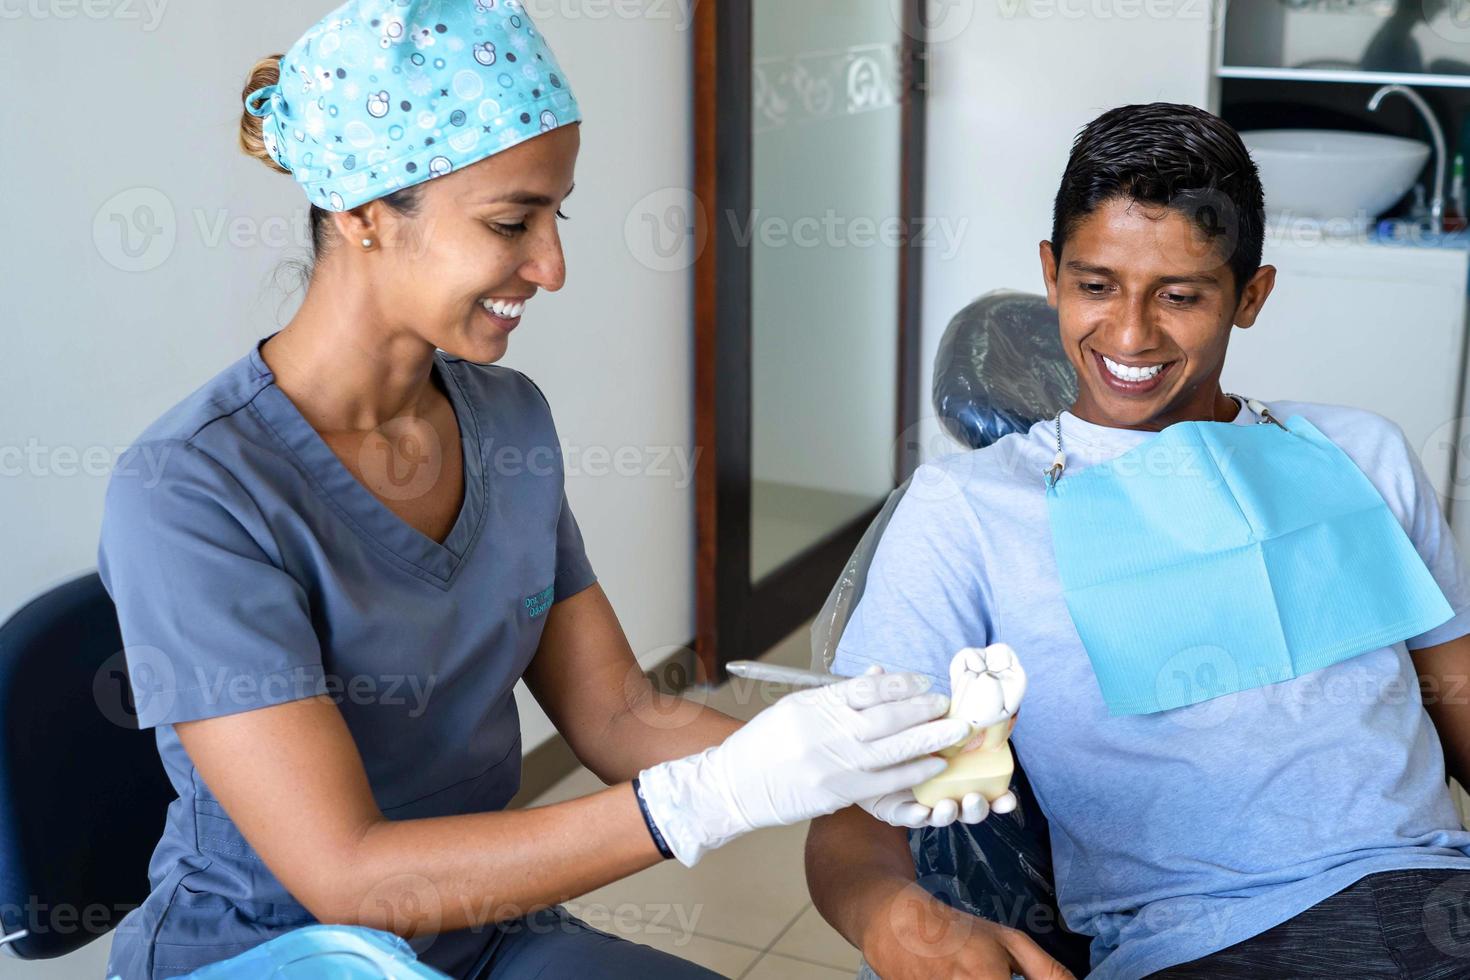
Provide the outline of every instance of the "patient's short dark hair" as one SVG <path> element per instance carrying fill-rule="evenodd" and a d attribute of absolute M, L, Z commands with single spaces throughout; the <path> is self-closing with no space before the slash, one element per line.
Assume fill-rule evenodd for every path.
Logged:
<path fill-rule="evenodd" d="M 1212 238 L 1222 258 L 1232 267 L 1237 299 L 1260 265 L 1264 230 L 1263 193 L 1257 170 L 1237 132 L 1221 118 L 1191 105 L 1158 102 L 1115 107 L 1092 120 L 1077 135 L 1056 195 L 1051 242 L 1059 262 L 1068 233 L 1106 201 L 1120 197 L 1171 208 L 1193 219 L 1199 228 Z"/>

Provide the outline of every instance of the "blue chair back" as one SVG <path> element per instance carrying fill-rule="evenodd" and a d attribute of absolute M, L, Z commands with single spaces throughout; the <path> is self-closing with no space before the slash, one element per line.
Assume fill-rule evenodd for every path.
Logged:
<path fill-rule="evenodd" d="M 137 731 L 115 609 L 97 574 L 92 573 L 58 586 L 25 605 L 0 626 L 0 944 L 0 950 L 26 960 L 62 956 L 103 935 L 148 895 L 148 860 L 162 833 L 166 809 L 175 796 L 160 762 L 152 732 Z"/>
<path fill-rule="evenodd" d="M 934 408 L 947 432 L 963 445 L 973 449 L 984 448 L 1007 434 L 1027 431 L 1036 421 L 1051 417 L 1074 402 L 1078 388 L 1076 375 L 1061 346 L 1058 316 L 1042 296 L 1010 290 L 994 290 L 973 301 L 952 318 L 943 335 L 935 358 L 932 398 Z"/>

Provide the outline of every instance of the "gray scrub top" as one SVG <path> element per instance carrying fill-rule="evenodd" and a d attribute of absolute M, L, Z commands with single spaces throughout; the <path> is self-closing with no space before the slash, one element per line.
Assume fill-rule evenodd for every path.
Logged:
<path fill-rule="evenodd" d="M 179 976 L 313 921 L 257 856 L 194 768 L 172 728 L 178 722 L 227 715 L 324 693 L 336 699 L 364 761 L 376 803 L 390 820 L 501 810 L 518 790 L 521 760 L 519 722 L 512 689 L 535 654 L 549 607 L 596 581 L 564 493 L 561 452 L 548 405 L 536 385 L 514 370 L 470 362 L 437 351 L 432 365 L 453 403 L 463 443 L 465 502 L 443 545 L 403 522 L 354 477 L 282 392 L 258 350 L 268 337 L 149 426 L 119 460 L 108 485 L 98 557 L 101 579 L 116 604 L 140 725 L 155 728 L 160 755 L 177 794 L 149 869 L 152 894 L 117 929 L 108 975 L 137 980 Z M 454 976 L 466 972 L 494 932 L 462 930 L 414 941 L 423 960 Z"/>

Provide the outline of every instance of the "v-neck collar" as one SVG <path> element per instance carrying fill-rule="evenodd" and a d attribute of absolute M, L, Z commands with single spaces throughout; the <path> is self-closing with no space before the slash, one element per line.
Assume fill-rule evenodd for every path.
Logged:
<path fill-rule="evenodd" d="M 453 407 L 461 439 L 464 477 L 464 499 L 453 527 L 442 545 L 413 527 L 388 508 L 352 474 L 280 388 L 259 350 L 273 334 L 259 340 L 250 350 L 250 361 L 258 379 L 266 382 L 252 403 L 285 445 L 294 454 L 319 493 L 357 534 L 409 572 L 446 591 L 476 538 L 485 513 L 484 465 L 481 450 L 480 423 L 471 401 L 438 350 L 434 352 L 431 370 L 437 371 Z"/>

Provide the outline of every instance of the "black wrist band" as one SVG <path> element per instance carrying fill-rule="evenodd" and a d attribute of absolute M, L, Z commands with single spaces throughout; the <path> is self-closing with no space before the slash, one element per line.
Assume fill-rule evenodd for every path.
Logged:
<path fill-rule="evenodd" d="M 661 832 L 652 817 L 642 792 L 639 779 L 635 777 L 632 781 L 632 786 L 643 818 L 657 849 L 664 859 L 673 859 L 675 856 L 668 846 Z"/>

